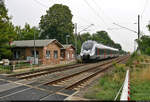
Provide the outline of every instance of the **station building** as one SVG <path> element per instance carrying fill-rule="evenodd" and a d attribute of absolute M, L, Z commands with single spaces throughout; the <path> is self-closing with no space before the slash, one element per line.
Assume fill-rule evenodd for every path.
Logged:
<path fill-rule="evenodd" d="M 48 39 L 44 40 L 35 40 L 35 50 L 36 54 L 35 52 L 36 58 L 37 58 L 39 63 L 44 64 L 59 64 L 61 60 L 62 61 L 67 61 L 72 60 L 74 59 L 74 55 L 75 49 L 72 45 L 63 45 L 55 39 Z M 28 58 L 32 57 L 33 59 L 34 55 L 34 40 L 21 40 L 19 41 L 14 41 L 11 43 L 13 55 L 13 60 L 28 60 Z"/>
<path fill-rule="evenodd" d="M 70 45 L 64 45 L 63 44 L 64 48 L 61 48 L 61 57 L 62 59 L 60 60 L 65 61 L 70 61 L 75 60 L 75 47 L 73 45 L 69 44 Z"/>

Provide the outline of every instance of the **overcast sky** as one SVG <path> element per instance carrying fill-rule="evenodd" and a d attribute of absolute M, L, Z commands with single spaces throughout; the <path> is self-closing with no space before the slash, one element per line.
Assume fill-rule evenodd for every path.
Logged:
<path fill-rule="evenodd" d="M 19 25 L 23 27 L 26 22 L 30 24 L 32 26 L 38 26 L 40 19 L 41 16 L 45 14 L 49 7 L 50 7 L 56 3 L 61 4 L 67 5 L 71 9 L 73 16 L 73 23 L 77 23 L 78 25 L 78 31 L 80 31 L 85 28 L 91 24 L 95 25 L 91 27 L 87 31 L 93 33 L 100 30 L 104 30 L 108 32 L 109 36 L 117 43 L 120 43 L 123 49 L 123 50 L 133 52 L 134 50 L 134 39 L 138 38 L 137 37 L 137 34 L 127 30 L 119 27 L 115 25 L 113 25 L 113 22 L 137 31 L 137 24 L 133 24 L 138 22 L 137 21 L 138 14 L 142 15 L 141 16 L 141 29 L 146 35 L 150 34 L 147 29 L 146 26 L 149 22 L 150 18 L 150 12 L 149 14 L 150 8 L 149 0 L 5 0 L 5 2 L 6 6 L 9 11 L 8 13 L 13 17 L 12 21 L 14 25 Z"/>

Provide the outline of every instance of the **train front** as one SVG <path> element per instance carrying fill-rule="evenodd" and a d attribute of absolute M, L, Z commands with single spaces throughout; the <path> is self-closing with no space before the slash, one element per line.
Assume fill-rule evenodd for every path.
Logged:
<path fill-rule="evenodd" d="M 95 45 L 94 41 L 87 41 L 83 43 L 81 49 L 80 55 L 83 61 L 87 61 L 93 59 L 94 53 L 94 43 Z"/>

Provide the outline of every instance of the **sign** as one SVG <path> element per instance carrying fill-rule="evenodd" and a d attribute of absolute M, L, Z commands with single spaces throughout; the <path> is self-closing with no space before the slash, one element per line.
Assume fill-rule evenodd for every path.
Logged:
<path fill-rule="evenodd" d="M 34 57 L 27 56 L 27 61 L 31 63 L 30 64 L 38 64 L 38 58 L 35 58 L 35 63 L 34 62 Z"/>

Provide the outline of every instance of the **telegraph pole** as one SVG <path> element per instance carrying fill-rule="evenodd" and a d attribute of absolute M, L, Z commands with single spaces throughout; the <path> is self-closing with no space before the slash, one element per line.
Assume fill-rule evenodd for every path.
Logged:
<path fill-rule="evenodd" d="M 140 55 L 140 42 L 139 44 L 140 38 L 140 15 L 138 15 L 138 50 L 137 50 Z"/>
<path fill-rule="evenodd" d="M 75 23 L 75 56 L 77 59 L 77 23 Z"/>
<path fill-rule="evenodd" d="M 139 44 L 140 40 L 140 32 L 141 34 L 140 29 L 140 15 L 138 15 L 138 31 L 135 31 L 131 29 L 120 25 L 115 23 L 112 23 L 120 27 L 128 30 L 138 34 L 138 38 L 137 45 L 138 43 L 137 51 L 139 55 L 140 53 L 140 42 Z"/>

